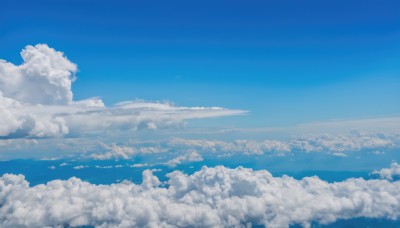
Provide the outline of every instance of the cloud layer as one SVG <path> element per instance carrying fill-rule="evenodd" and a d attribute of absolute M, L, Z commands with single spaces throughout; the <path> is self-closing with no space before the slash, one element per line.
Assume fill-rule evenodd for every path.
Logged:
<path fill-rule="evenodd" d="M 242 114 L 246 112 L 239 110 L 230 110 L 217 107 L 178 107 L 168 103 L 145 102 L 139 100 L 119 103 L 111 107 L 106 107 L 100 99 L 94 98 L 74 102 L 71 87 L 77 71 L 77 66 L 66 58 L 63 53 L 50 48 L 45 43 L 34 46 L 27 45 L 21 53 L 24 62 L 20 65 L 15 65 L 4 60 L 0 60 L 0 138 L 13 138 L 30 137 L 34 138 L 49 137 L 59 137 L 67 135 L 76 135 L 106 131 L 123 130 L 131 129 L 135 130 L 164 128 L 181 126 L 184 120 Z"/>
<path fill-rule="evenodd" d="M 360 151 L 371 151 L 375 154 L 380 154 L 379 150 L 386 150 L 400 147 L 400 135 L 397 133 L 377 134 L 373 134 L 362 132 L 352 132 L 345 134 L 324 134 L 292 139 L 287 141 L 271 140 L 264 140 L 260 141 L 250 140 L 242 140 L 226 141 L 199 139 L 192 139 L 174 138 L 164 141 L 159 141 L 155 140 L 142 142 L 138 141 L 128 142 L 123 145 L 118 146 L 114 144 L 110 146 L 102 143 L 100 144 L 103 149 L 95 148 L 98 152 L 91 154 L 90 157 L 98 160 L 117 159 L 129 159 L 140 154 L 170 153 L 177 154 L 183 154 L 176 158 L 176 162 L 170 161 L 169 165 L 178 164 L 184 161 L 194 161 L 200 159 L 188 159 L 192 153 L 198 154 L 211 153 L 223 156 L 228 156 L 237 154 L 254 155 L 267 154 L 273 156 L 284 156 L 287 154 L 295 152 L 314 153 L 324 153 L 332 155 L 345 157 L 350 153 Z"/>
<path fill-rule="evenodd" d="M 65 180 L 55 180 L 32 188 L 22 175 L 5 174 L 0 179 L 0 222 L 3 227 L 16 227 L 73 226 L 92 225 L 98 227 L 225 227 L 230 226 L 243 227 L 249 224 L 261 224 L 271 227 L 287 227 L 291 224 L 300 224 L 306 227 L 313 221 L 327 224 L 337 220 L 361 217 L 396 219 L 400 217 L 400 182 L 391 182 L 384 180 L 349 179 L 341 182 L 328 183 L 314 176 L 297 180 L 287 176 L 275 177 L 265 170 L 257 171 L 243 168 L 229 169 L 222 166 L 212 168 L 205 167 L 190 176 L 178 171 L 168 174 L 169 179 L 167 187 L 161 187 L 158 178 L 154 176 L 150 170 L 143 171 L 143 182 L 140 186 L 129 182 L 110 185 L 94 185 L 76 178 Z"/>

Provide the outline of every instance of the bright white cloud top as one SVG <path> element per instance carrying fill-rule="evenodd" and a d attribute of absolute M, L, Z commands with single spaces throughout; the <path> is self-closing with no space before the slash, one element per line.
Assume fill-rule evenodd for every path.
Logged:
<path fill-rule="evenodd" d="M 192 175 L 187 175 L 179 171 L 175 171 L 169 174 L 168 187 L 160 187 L 160 181 L 149 170 L 143 171 L 143 182 L 140 186 L 129 182 L 110 185 L 94 185 L 76 178 L 65 180 L 56 180 L 30 188 L 23 175 L 4 174 L 0 179 L 0 204 L 0 222 L 3 227 L 29 226 L 33 227 L 56 226 L 74 226 L 91 225 L 99 227 L 225 227 L 231 226 L 244 227 L 248 224 L 262 224 L 268 227 L 287 227 L 291 224 L 300 224 L 307 228 L 313 220 L 326 225 L 339 219 L 348 219 L 360 217 L 397 219 L 400 215 L 400 181 L 391 182 L 386 180 L 365 180 L 361 178 L 350 179 L 340 182 L 328 183 L 314 176 L 297 180 L 287 176 L 274 177 L 266 170 L 256 171 L 244 168 L 229 169 L 222 166 L 212 168 L 205 167 Z"/>
<path fill-rule="evenodd" d="M 139 101 L 122 102 L 111 107 L 106 107 L 100 99 L 96 98 L 78 101 L 74 101 L 71 86 L 75 78 L 77 66 L 66 58 L 63 53 L 50 48 L 45 43 L 34 46 L 29 45 L 20 53 L 24 61 L 21 65 L 15 65 L 4 60 L 0 60 L 0 137 L 4 138 L 39 137 L 59 137 L 71 134 L 78 135 L 90 132 L 92 134 L 98 131 L 109 130 L 131 129 L 135 130 L 144 129 L 153 129 L 179 126 L 186 120 L 243 114 L 247 112 L 240 110 L 231 110 L 218 107 L 178 107 L 168 103 L 159 103 Z"/>

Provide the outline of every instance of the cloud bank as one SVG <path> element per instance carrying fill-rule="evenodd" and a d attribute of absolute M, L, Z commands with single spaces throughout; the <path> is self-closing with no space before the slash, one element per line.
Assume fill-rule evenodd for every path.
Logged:
<path fill-rule="evenodd" d="M 196 154 L 213 153 L 227 156 L 236 154 L 255 155 L 267 154 L 273 156 L 284 156 L 290 153 L 298 152 L 309 153 L 323 153 L 335 156 L 345 157 L 350 153 L 360 151 L 370 151 L 375 155 L 377 150 L 386 150 L 400 147 L 400 135 L 397 133 L 386 133 L 374 134 L 363 132 L 352 132 L 345 134 L 325 134 L 291 139 L 286 141 L 272 140 L 264 140 L 260 141 L 250 140 L 242 140 L 226 141 L 202 139 L 195 139 L 173 138 L 162 141 L 153 140 L 149 141 L 138 141 L 128 142 L 124 145 L 118 146 L 114 144 L 110 146 L 102 143 L 104 152 L 95 152 L 89 156 L 97 160 L 120 159 L 130 159 L 137 155 L 161 153 L 175 153 L 182 154 L 174 160 L 169 161 L 169 165 L 173 166 L 179 164 L 184 161 L 201 161 L 198 159 L 188 159 L 191 154 Z"/>
<path fill-rule="evenodd" d="M 0 223 L 5 227 L 81 226 L 88 225 L 99 227 L 208 227 L 244 227 L 250 224 L 261 224 L 270 227 L 287 227 L 291 224 L 298 224 L 308 227 L 313 220 L 323 224 L 328 224 L 340 219 L 348 219 L 361 217 L 376 218 L 398 219 L 400 215 L 400 181 L 352 179 L 340 182 L 328 183 L 315 176 L 297 180 L 287 176 L 275 177 L 265 170 L 257 171 L 244 168 L 229 169 L 222 166 L 213 168 L 204 167 L 190 176 L 178 171 L 170 173 L 167 187 L 162 187 L 160 182 L 149 169 L 143 172 L 143 182 L 140 186 L 129 182 L 107 185 L 94 185 L 76 178 L 65 180 L 57 180 L 31 187 L 22 175 L 5 174 L 0 179 Z"/>
<path fill-rule="evenodd" d="M 71 87 L 77 71 L 77 66 L 69 60 L 64 54 L 49 47 L 45 44 L 39 44 L 35 46 L 26 46 L 21 53 L 23 60 L 22 65 L 15 65 L 4 60 L 0 60 L 0 138 L 15 138 L 30 137 L 34 138 L 51 137 L 60 137 L 70 134 L 74 135 L 107 131 L 132 129 L 132 130 L 165 128 L 181 126 L 184 120 L 244 114 L 246 112 L 239 110 L 230 110 L 218 107 L 178 107 L 168 103 L 164 103 L 137 101 L 122 102 L 107 108 L 99 98 L 93 98 L 85 100 L 74 101 Z"/>

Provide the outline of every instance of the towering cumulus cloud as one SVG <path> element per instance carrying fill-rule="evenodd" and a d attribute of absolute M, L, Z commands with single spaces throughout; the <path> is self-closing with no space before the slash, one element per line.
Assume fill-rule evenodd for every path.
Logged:
<path fill-rule="evenodd" d="M 241 114 L 245 112 L 238 110 L 229 110 L 217 107 L 177 107 L 167 103 L 159 103 L 139 101 L 123 102 L 111 107 L 105 107 L 102 101 L 97 98 L 78 101 L 74 101 L 71 86 L 74 80 L 77 66 L 66 58 L 63 53 L 55 50 L 44 44 L 33 46 L 27 46 L 21 53 L 24 62 L 18 66 L 0 59 L 0 138 L 43 137 L 59 137 L 69 134 L 82 134 L 89 132 L 101 131 L 105 129 L 109 130 L 132 129 L 136 130 L 143 129 L 154 129 L 180 125 L 186 119 L 203 118 Z"/>
<path fill-rule="evenodd" d="M 347 219 L 359 217 L 397 219 L 400 215 L 400 181 L 392 182 L 385 180 L 348 179 L 342 182 L 328 183 L 316 177 L 307 177 L 299 181 L 288 176 L 274 177 L 266 170 L 258 171 L 242 168 L 230 169 L 220 166 L 213 168 L 204 167 L 199 171 L 189 176 L 177 170 L 169 174 L 168 187 L 160 187 L 160 181 L 148 170 L 143 173 L 143 182 L 140 186 L 129 182 L 110 185 L 94 185 L 76 178 L 65 180 L 55 180 L 43 185 L 31 187 L 22 175 L 3 175 L 0 179 L 0 223 L 2 227 L 13 227 L 78 226 L 89 225 L 99 227 L 244 227 L 250 224 L 258 224 L 270 227 L 287 227 L 291 224 L 298 224 L 309 227 L 312 220 L 324 224 L 332 223 L 338 219 Z"/>
<path fill-rule="evenodd" d="M 61 105 L 71 103 L 74 95 L 71 90 L 71 86 L 77 69 L 76 65 L 68 60 L 62 53 L 48 47 L 47 45 L 40 44 L 35 46 L 27 46 L 21 53 L 24 63 L 18 66 L 0 59 L 0 89 L 5 97 L 9 97 L 25 103 L 50 105 L 57 104 Z"/>

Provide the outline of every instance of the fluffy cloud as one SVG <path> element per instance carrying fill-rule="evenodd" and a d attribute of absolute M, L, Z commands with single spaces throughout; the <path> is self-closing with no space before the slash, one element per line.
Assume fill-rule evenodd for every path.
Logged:
<path fill-rule="evenodd" d="M 400 165 L 396 162 L 392 162 L 390 168 L 385 168 L 380 170 L 376 170 L 371 174 L 378 174 L 381 178 L 391 180 L 396 177 L 400 177 Z"/>
<path fill-rule="evenodd" d="M 100 227 L 244 227 L 250 224 L 261 224 L 270 227 L 287 227 L 291 224 L 298 224 L 308 227 L 313 220 L 326 225 L 339 219 L 347 219 L 360 217 L 398 219 L 400 215 L 400 181 L 392 182 L 385 180 L 350 179 L 340 182 L 328 183 L 314 176 L 297 180 L 287 176 L 275 177 L 265 170 L 258 171 L 242 168 L 230 169 L 221 166 L 213 168 L 204 167 L 190 176 L 178 171 L 168 174 L 169 179 L 167 187 L 160 187 L 160 182 L 149 169 L 143 172 L 143 182 L 140 186 L 129 182 L 107 185 L 94 185 L 76 178 L 65 180 L 55 180 L 32 188 L 22 175 L 5 174 L 0 179 L 0 221 L 3 227 L 83 226 L 88 225 Z"/>
<path fill-rule="evenodd" d="M 192 149 L 183 155 L 177 157 L 168 161 L 166 164 L 171 167 L 175 167 L 177 165 L 187 161 L 188 162 L 192 162 L 203 161 L 203 159 L 201 155 L 196 151 Z"/>
<path fill-rule="evenodd" d="M 43 137 L 60 137 L 68 134 L 77 135 L 84 133 L 100 132 L 127 129 L 139 130 L 144 129 L 154 129 L 180 126 L 184 120 L 242 114 L 246 112 L 239 110 L 229 110 L 217 107 L 178 107 L 168 103 L 145 102 L 140 100 L 129 102 L 122 102 L 110 107 L 105 107 L 102 101 L 97 98 L 78 101 L 74 101 L 71 86 L 75 78 L 77 66 L 66 58 L 64 54 L 53 49 L 44 44 L 33 46 L 27 46 L 21 53 L 24 62 L 20 65 L 15 65 L 0 59 L 0 138 Z"/>
<path fill-rule="evenodd" d="M 57 104 L 62 105 L 72 102 L 73 94 L 71 90 L 71 86 L 77 70 L 77 66 L 66 58 L 62 52 L 58 52 L 44 44 L 40 44 L 35 46 L 28 45 L 21 53 L 24 63 L 18 66 L 0 59 L 0 89 L 5 97 L 13 98 L 23 103 L 49 105 L 53 105 Z"/>

